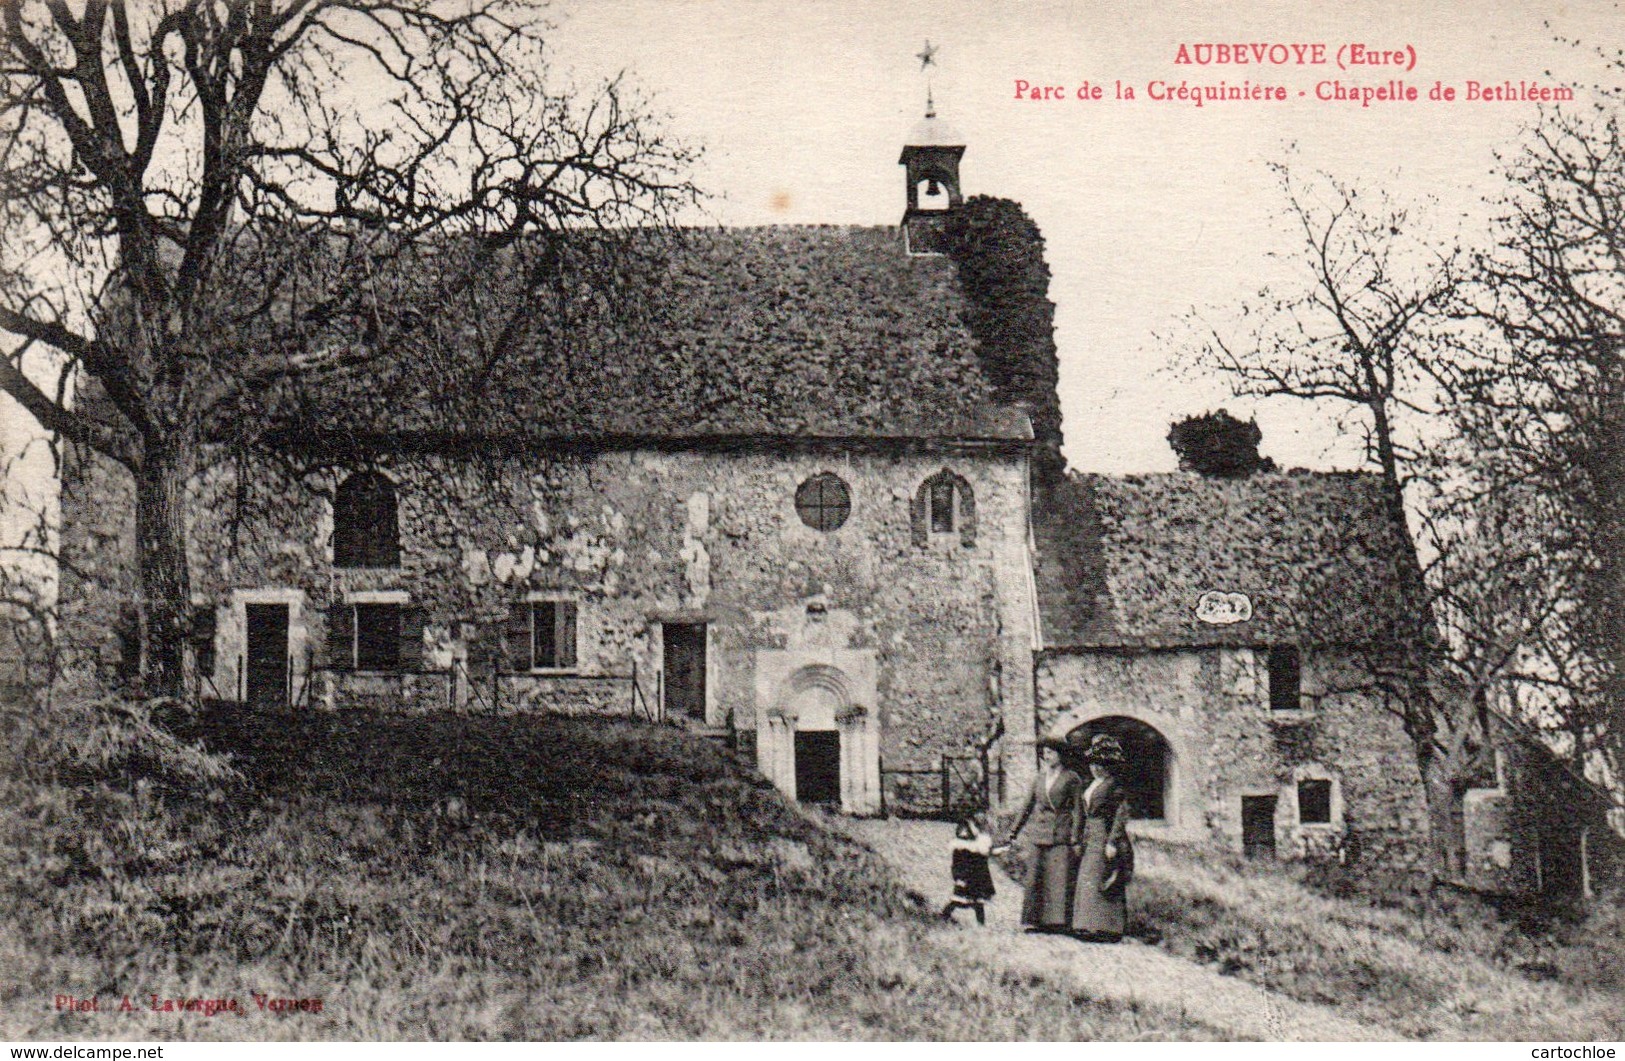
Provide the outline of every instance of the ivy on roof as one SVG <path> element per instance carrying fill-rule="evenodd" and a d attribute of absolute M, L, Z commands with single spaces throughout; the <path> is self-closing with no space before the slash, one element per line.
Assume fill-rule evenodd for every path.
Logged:
<path fill-rule="evenodd" d="M 1263 472 L 1244 479 L 1220 479 L 1189 473 L 1125 476 L 1075 475 L 1057 492 L 1061 505 L 1036 513 L 1039 556 L 1037 573 L 1045 642 L 1053 646 L 1120 648 L 1287 643 L 1365 645 L 1397 644 L 1409 625 L 1402 621 L 1399 567 L 1408 545 L 1402 529 L 1392 525 L 1379 478 L 1365 473 Z M 1250 621 L 1211 626 L 1197 618 L 1196 600 L 1208 591 L 1247 594 L 1254 609 Z M 1066 530 L 1086 527 L 1081 537 Z"/>
<path fill-rule="evenodd" d="M 563 267 L 519 335 L 492 336 L 486 326 L 523 290 L 499 269 L 449 300 L 431 317 L 386 330 L 391 340 L 358 372 L 307 376 L 290 389 L 285 426 L 376 435 L 408 434 L 562 440 L 627 437 L 679 439 L 738 436 L 1022 440 L 1028 427 L 1001 404 L 966 323 L 966 304 L 951 261 L 908 257 L 894 228 L 782 226 L 750 229 L 692 230 L 631 257 L 614 297 L 602 296 Z"/>

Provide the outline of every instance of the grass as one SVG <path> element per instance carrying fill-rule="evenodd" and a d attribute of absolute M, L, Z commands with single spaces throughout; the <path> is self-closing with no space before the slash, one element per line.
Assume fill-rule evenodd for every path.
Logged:
<path fill-rule="evenodd" d="M 658 727 L 565 719 L 242 712 L 203 716 L 192 735 L 232 757 L 246 781 L 206 788 L 7 770 L 0 819 L 0 959 L 0 1038 L 139 1039 L 555 1039 L 588 1038 L 1076 1039 L 1205 1038 L 1213 1031 L 1177 1014 L 1150 1013 L 1081 996 L 1062 981 L 954 959 L 941 948 L 926 902 L 898 888 L 872 854 L 793 806 L 717 746 Z M 150 996 L 236 999 L 244 1015 L 152 1011 Z M 56 994 L 98 998 L 100 1013 L 58 1012 Z M 320 1002 L 320 1010 L 261 1008 L 255 996 Z"/>
<path fill-rule="evenodd" d="M 182 745 L 161 750 L 206 783 L 177 785 L 134 753 L 120 769 L 40 771 L 14 760 L 0 784 L 0 1010 L 0 1038 L 484 1038 L 1185 1039 L 1215 1034 L 1187 1015 L 1092 999 L 1057 977 L 945 950 L 928 902 L 900 888 L 870 852 L 783 799 L 716 745 L 657 727 L 562 719 L 235 712 L 185 722 L 210 749 L 231 753 L 243 780 L 198 765 Z M 1625 939 L 1619 907 L 1600 905 L 1586 918 L 1421 888 L 1408 881 L 1247 862 L 1142 843 L 1130 902 L 1133 934 L 1211 969 L 1423 1039 L 1614 1039 L 1625 1032 Z M 236 999 L 245 1016 L 152 1011 L 150 996 Z M 144 717 L 120 721 L 118 748 L 143 748 Z M 101 1013 L 57 1011 L 56 994 L 99 998 Z M 255 996 L 321 1002 L 321 1010 L 261 1008 Z"/>
<path fill-rule="evenodd" d="M 1588 918 L 1525 907 L 1497 908 L 1484 898 L 1422 887 L 1401 878 L 1361 880 L 1350 874 L 1254 863 L 1143 843 L 1136 848 L 1140 868 L 1131 892 L 1131 932 L 1174 953 L 1303 1001 L 1332 1006 L 1344 1015 L 1385 1025 L 1410 1036 L 1433 1039 L 1617 1040 L 1625 1036 L 1625 939 L 1619 907 L 1601 903 Z"/>

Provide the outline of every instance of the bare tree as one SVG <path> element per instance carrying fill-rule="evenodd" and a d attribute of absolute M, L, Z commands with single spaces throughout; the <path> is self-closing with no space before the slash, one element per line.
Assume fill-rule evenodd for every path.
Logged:
<path fill-rule="evenodd" d="M 1538 726 L 1574 765 L 1619 787 L 1625 776 L 1625 519 L 1625 151 L 1616 103 L 1590 114 L 1546 113 L 1508 169 L 1512 187 L 1504 203 L 1497 247 L 1480 258 L 1460 312 L 1464 320 L 1486 326 L 1485 358 L 1459 381 L 1458 431 L 1477 457 L 1469 480 L 1480 511 L 1500 511 L 1540 556 L 1527 578 L 1558 603 L 1516 662 L 1511 675 L 1524 722 Z"/>
<path fill-rule="evenodd" d="M 208 440 L 224 432 L 240 442 L 266 427 L 265 403 L 297 401 L 312 376 L 363 378 L 404 330 L 434 318 L 436 299 L 464 296 L 501 255 L 504 287 L 484 304 L 482 357 L 494 362 L 523 343 L 533 292 L 556 284 L 568 265 L 564 235 L 590 228 L 607 247 L 635 226 L 660 226 L 696 194 L 686 174 L 693 158 L 617 80 L 579 97 L 551 87 L 538 13 L 520 0 L 16 0 L 0 10 L 0 328 L 19 338 L 0 363 L 0 384 L 48 431 L 117 462 L 135 479 L 142 674 L 150 693 L 180 693 L 188 582 L 182 495 Z M 393 269 L 394 287 L 380 282 L 387 262 L 404 260 L 427 267 Z M 74 400 L 75 381 L 89 381 L 88 400 Z"/>
<path fill-rule="evenodd" d="M 56 671 L 54 604 L 58 554 L 51 498 L 38 488 L 55 469 L 59 454 L 49 438 L 38 438 L 9 452 L 0 466 L 0 706 L 11 707 L 40 702 L 47 693 Z"/>
<path fill-rule="evenodd" d="M 1283 164 L 1272 164 L 1286 202 L 1289 222 L 1299 241 L 1291 256 L 1301 279 L 1285 288 L 1262 290 L 1243 310 L 1251 325 L 1231 335 L 1210 327 L 1195 348 L 1195 367 L 1228 375 L 1238 396 L 1285 397 L 1340 405 L 1364 439 L 1368 459 L 1390 485 L 1395 513 L 1403 515 L 1409 467 L 1420 453 L 1401 423 L 1407 417 L 1426 419 L 1436 414 L 1436 321 L 1459 281 L 1456 257 L 1414 238 L 1411 209 L 1327 176 L 1304 184 Z"/>
<path fill-rule="evenodd" d="M 1292 230 L 1299 239 L 1289 258 L 1301 279 L 1282 288 L 1264 290 L 1242 309 L 1247 326 L 1231 332 L 1208 327 L 1192 353 L 1195 367 L 1229 377 L 1238 396 L 1293 398 L 1339 408 L 1340 422 L 1361 434 L 1368 462 L 1383 484 L 1387 520 L 1401 535 L 1402 547 L 1393 559 L 1397 622 L 1357 648 L 1359 666 L 1341 680 L 1346 689 L 1374 696 L 1402 720 L 1427 790 L 1435 867 L 1450 876 L 1460 873 L 1460 849 L 1453 817 L 1490 690 L 1553 610 L 1551 598 L 1525 579 L 1529 551 L 1489 556 L 1466 549 L 1461 535 L 1481 514 L 1464 512 L 1454 493 L 1463 478 L 1448 443 L 1449 412 L 1456 406 L 1462 345 L 1453 312 L 1464 277 L 1461 256 L 1416 237 L 1413 212 L 1383 196 L 1325 177 L 1304 184 L 1284 165 L 1276 165 Z M 1310 630 L 1322 616 L 1299 617 Z"/>
<path fill-rule="evenodd" d="M 1303 238 L 1292 259 L 1304 270 L 1298 287 L 1263 292 L 1243 309 L 1250 327 L 1231 335 L 1209 328 L 1194 352 L 1197 366 L 1229 376 L 1238 394 L 1329 402 L 1352 414 L 1387 495 L 1390 521 L 1407 535 L 1396 576 L 1402 620 L 1394 630 L 1375 632 L 1349 685 L 1376 696 L 1403 719 L 1427 790 L 1437 868 L 1454 877 L 1463 869 L 1457 809 L 1499 692 L 1510 687 L 1522 694 L 1521 720 L 1555 734 L 1579 776 L 1601 760 L 1610 778 L 1620 777 L 1620 654 L 1625 648 L 1625 419 L 1621 313 L 1625 308 L 1625 183 L 1617 121 L 1607 115 L 1592 124 L 1549 115 L 1509 174 L 1513 185 L 1495 251 L 1469 256 L 1415 242 L 1409 214 L 1379 197 L 1327 178 L 1305 187 L 1277 166 L 1294 229 Z"/>

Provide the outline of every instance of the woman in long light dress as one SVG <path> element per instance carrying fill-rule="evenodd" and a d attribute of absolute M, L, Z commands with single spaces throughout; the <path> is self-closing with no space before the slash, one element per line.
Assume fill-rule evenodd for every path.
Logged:
<path fill-rule="evenodd" d="M 1041 741 L 1042 766 L 1032 790 L 1008 838 L 1012 843 L 1030 822 L 1032 826 L 1028 880 L 1024 896 L 1022 922 L 1031 932 L 1067 932 L 1071 927 L 1075 854 L 1082 835 L 1083 817 L 1080 799 L 1083 785 L 1081 776 L 1066 760 L 1067 743 L 1062 739 L 1051 737 Z"/>
<path fill-rule="evenodd" d="M 1127 827 L 1131 809 L 1118 776 L 1127 760 L 1119 742 L 1107 733 L 1094 735 L 1084 755 L 1091 777 L 1078 797 L 1083 821 L 1082 834 L 1083 848 L 1078 867 L 1070 923 L 1071 931 L 1081 939 L 1097 942 L 1119 942 L 1126 930 L 1126 887 L 1132 874 L 1133 858 Z"/>

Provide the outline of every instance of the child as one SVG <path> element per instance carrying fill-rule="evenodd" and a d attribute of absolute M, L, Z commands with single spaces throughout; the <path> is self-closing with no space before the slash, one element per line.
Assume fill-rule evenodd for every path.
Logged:
<path fill-rule="evenodd" d="M 1003 845 L 995 847 L 990 836 L 985 830 L 985 822 L 980 815 L 971 815 L 959 821 L 951 849 L 951 873 L 954 883 L 953 896 L 940 913 L 943 919 L 953 921 L 956 908 L 969 908 L 974 911 L 978 924 L 986 924 L 985 903 L 995 895 L 989 864 L 989 856 L 1007 849 Z"/>

